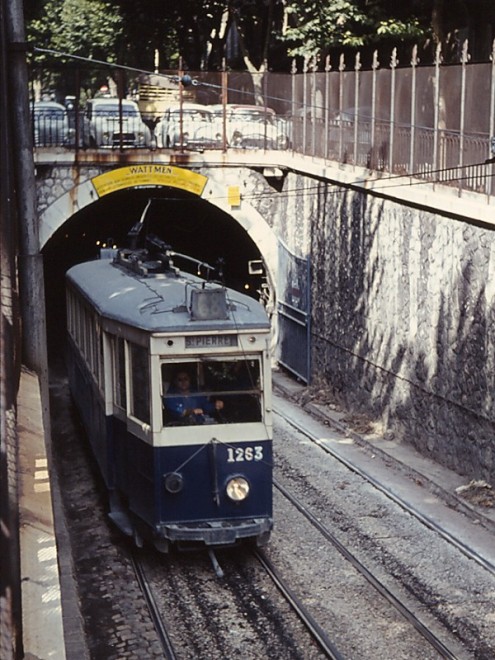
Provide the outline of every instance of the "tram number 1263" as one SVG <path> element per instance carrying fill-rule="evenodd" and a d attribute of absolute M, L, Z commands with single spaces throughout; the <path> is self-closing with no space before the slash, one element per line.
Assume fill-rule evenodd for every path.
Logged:
<path fill-rule="evenodd" d="M 230 463 L 234 462 L 255 461 L 259 461 L 263 460 L 263 446 L 255 446 L 253 447 L 245 447 L 227 448 L 227 456 L 228 454 L 227 462 Z"/>

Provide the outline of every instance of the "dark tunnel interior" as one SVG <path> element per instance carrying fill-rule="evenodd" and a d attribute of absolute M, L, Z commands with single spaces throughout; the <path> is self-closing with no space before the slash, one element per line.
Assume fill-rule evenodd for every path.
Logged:
<path fill-rule="evenodd" d="M 120 191 L 107 195 L 73 215 L 50 239 L 43 249 L 48 349 L 50 358 L 59 350 L 65 338 L 65 272 L 74 264 L 98 258 L 99 244 L 110 241 L 119 247 L 129 246 L 127 234 L 133 225 L 139 221 L 149 200 L 151 204 L 146 214 L 142 233 L 155 234 L 174 250 L 215 266 L 219 259 L 223 259 L 224 282 L 227 286 L 257 298 L 262 278 L 248 273 L 248 261 L 261 259 L 259 251 L 244 229 L 227 214 L 208 202 L 182 190 L 167 188 L 143 188 Z M 173 263 L 185 271 L 194 272 L 194 266 L 177 257 Z"/>

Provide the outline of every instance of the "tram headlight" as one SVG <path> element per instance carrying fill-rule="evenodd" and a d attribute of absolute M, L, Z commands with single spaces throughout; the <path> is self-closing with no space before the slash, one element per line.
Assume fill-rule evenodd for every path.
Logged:
<path fill-rule="evenodd" d="M 250 487 L 248 482 L 245 478 L 241 477 L 233 477 L 227 482 L 226 491 L 227 495 L 231 500 L 235 502 L 239 502 L 245 500 L 248 496 L 250 491 Z"/>

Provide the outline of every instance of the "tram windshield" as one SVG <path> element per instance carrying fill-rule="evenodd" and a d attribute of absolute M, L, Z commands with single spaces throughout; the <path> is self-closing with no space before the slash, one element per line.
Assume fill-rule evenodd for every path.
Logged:
<path fill-rule="evenodd" d="M 162 396 L 164 416 L 164 425 L 171 426 L 221 423 L 219 424 L 257 422 L 262 420 L 262 406 L 261 367 L 258 359 L 227 359 L 217 360 L 207 360 L 178 362 L 162 364 Z"/>

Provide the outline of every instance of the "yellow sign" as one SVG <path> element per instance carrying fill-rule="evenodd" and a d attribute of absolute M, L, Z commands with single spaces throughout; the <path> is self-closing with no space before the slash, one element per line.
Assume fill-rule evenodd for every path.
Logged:
<path fill-rule="evenodd" d="M 228 186 L 228 202 L 230 206 L 240 206 L 241 202 L 240 190 L 239 186 Z"/>
<path fill-rule="evenodd" d="M 133 187 L 143 187 L 168 186 L 188 191 L 197 195 L 201 195 L 205 187 L 207 180 L 206 176 L 184 169 L 169 165 L 155 164 L 146 164 L 120 168 L 104 173 L 91 180 L 99 197 L 120 190 Z"/>

